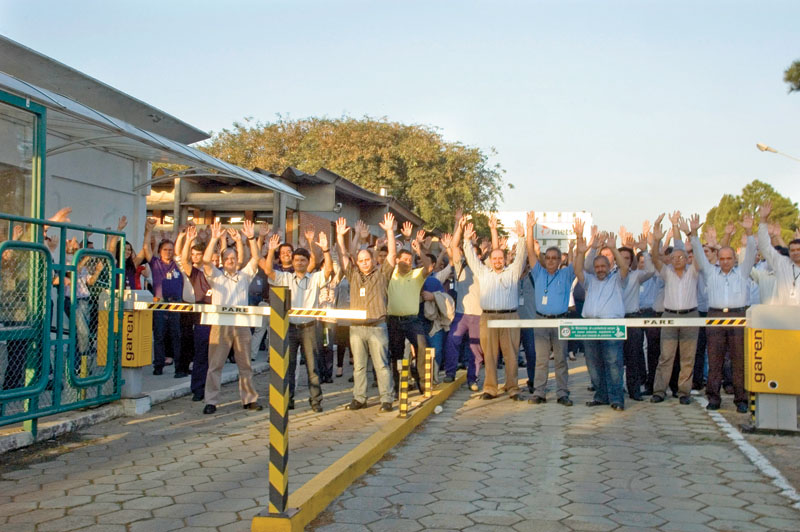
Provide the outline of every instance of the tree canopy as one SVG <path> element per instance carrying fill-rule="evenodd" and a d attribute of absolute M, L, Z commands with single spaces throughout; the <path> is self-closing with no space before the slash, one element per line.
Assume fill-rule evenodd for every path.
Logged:
<path fill-rule="evenodd" d="M 800 59 L 793 62 L 784 72 L 784 80 L 789 86 L 789 92 L 800 91 Z"/>
<path fill-rule="evenodd" d="M 214 156 L 246 168 L 260 167 L 279 174 L 289 165 L 311 174 L 324 167 L 367 189 L 377 192 L 380 187 L 386 187 L 390 194 L 411 208 L 434 228 L 448 231 L 452 229 L 452 216 L 456 207 L 462 206 L 466 212 L 493 211 L 502 197 L 504 169 L 488 160 L 494 151 L 487 154 L 475 147 L 445 140 L 436 128 L 419 125 L 408 125 L 383 119 L 363 118 L 312 118 L 288 120 L 279 116 L 276 122 L 266 123 L 248 120 L 216 133 L 203 149 Z"/>
<path fill-rule="evenodd" d="M 742 192 L 737 195 L 727 194 L 723 195 L 718 205 L 712 208 L 707 214 L 704 227 L 712 226 L 716 229 L 718 236 L 723 235 L 726 224 L 730 221 L 739 222 L 742 218 L 743 214 L 748 212 L 754 215 L 756 227 L 758 222 L 757 208 L 767 200 L 772 200 L 772 213 L 769 221 L 780 223 L 784 240 L 788 243 L 792 238 L 793 233 L 800 225 L 800 211 L 797 203 L 793 203 L 790 198 L 781 195 L 770 185 L 759 180 L 755 180 L 743 188 Z M 742 228 L 738 226 L 731 240 L 731 246 L 737 246 L 743 234 Z"/>

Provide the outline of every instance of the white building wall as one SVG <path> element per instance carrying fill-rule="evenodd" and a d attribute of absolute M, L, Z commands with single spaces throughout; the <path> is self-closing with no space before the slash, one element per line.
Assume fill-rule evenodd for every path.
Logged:
<path fill-rule="evenodd" d="M 71 222 L 80 225 L 90 225 L 94 227 L 116 229 L 119 218 L 124 215 L 128 220 L 128 226 L 124 232 L 136 250 L 141 246 L 146 214 L 146 197 L 149 187 L 136 192 L 132 189 L 139 183 L 144 182 L 149 174 L 150 163 L 96 149 L 80 149 L 48 157 L 46 162 L 45 197 L 45 213 L 47 217 L 64 207 L 72 207 Z M 62 139 L 48 135 L 47 146 L 51 148 L 63 143 Z M 102 244 L 102 238 L 95 235 L 92 239 L 97 248 Z"/>

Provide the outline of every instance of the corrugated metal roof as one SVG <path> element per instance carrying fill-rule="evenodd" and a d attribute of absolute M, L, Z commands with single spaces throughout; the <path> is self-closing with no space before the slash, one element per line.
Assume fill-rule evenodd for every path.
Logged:
<path fill-rule="evenodd" d="M 166 163 L 204 167 L 220 173 L 221 177 L 235 178 L 271 190 L 281 192 L 299 199 L 303 198 L 302 194 L 276 179 L 228 163 L 199 150 L 138 127 L 91 108 L 70 98 L 18 79 L 6 73 L 0 72 L 0 88 L 45 106 L 48 110 L 47 119 L 48 130 L 67 138 L 64 143 L 49 146 L 48 156 L 81 148 L 102 148 L 121 153 L 134 158 Z"/>

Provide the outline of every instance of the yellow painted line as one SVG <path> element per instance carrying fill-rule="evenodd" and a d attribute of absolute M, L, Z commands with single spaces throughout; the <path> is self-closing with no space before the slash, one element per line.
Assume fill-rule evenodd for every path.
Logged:
<path fill-rule="evenodd" d="M 446 384 L 433 392 L 433 396 L 425 402 L 406 418 L 393 417 L 359 445 L 289 495 L 287 516 L 271 516 L 264 512 L 254 517 L 251 526 L 252 532 L 302 532 L 305 526 L 318 516 L 328 505 L 390 450 L 401 441 L 429 416 L 435 407 L 441 404 L 461 387 L 466 380 L 466 372 L 462 370 L 458 373 L 454 382 Z"/>

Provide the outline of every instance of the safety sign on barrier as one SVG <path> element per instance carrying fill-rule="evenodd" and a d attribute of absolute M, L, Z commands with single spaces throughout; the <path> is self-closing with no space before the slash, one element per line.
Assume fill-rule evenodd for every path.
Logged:
<path fill-rule="evenodd" d="M 627 339 L 627 327 L 624 325 L 594 325 L 570 324 L 558 326 L 559 340 L 623 340 Z"/>

